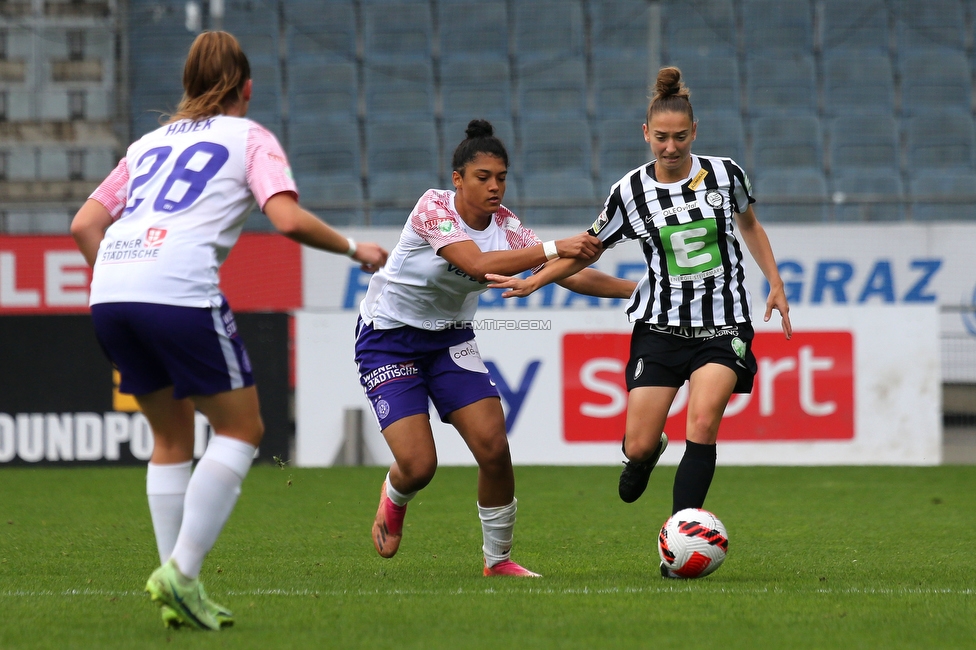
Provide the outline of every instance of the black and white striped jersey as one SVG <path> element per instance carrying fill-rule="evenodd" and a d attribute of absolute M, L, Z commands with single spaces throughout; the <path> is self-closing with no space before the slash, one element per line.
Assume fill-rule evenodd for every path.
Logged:
<path fill-rule="evenodd" d="M 690 176 L 679 183 L 659 183 L 650 174 L 654 161 L 630 172 L 613 186 L 604 210 L 588 231 L 609 247 L 628 239 L 639 240 L 648 269 L 631 298 L 627 311 L 631 322 L 642 321 L 660 325 L 683 326 L 718 326 L 751 321 L 751 299 L 745 283 L 741 246 L 735 236 L 735 214 L 744 212 L 753 201 L 751 185 L 743 169 L 729 158 L 693 155 Z"/>

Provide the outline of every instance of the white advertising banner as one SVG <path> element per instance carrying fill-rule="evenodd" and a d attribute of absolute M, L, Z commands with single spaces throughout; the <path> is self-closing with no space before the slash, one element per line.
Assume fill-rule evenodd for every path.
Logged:
<path fill-rule="evenodd" d="M 791 314 L 796 332 L 791 342 L 782 337 L 777 313 L 769 324 L 757 322 L 754 349 L 760 367 L 752 394 L 733 396 L 719 433 L 720 464 L 768 465 L 892 464 L 933 465 L 941 462 L 942 447 L 939 318 L 936 306 L 905 305 L 903 300 L 887 306 L 812 307 L 800 300 Z M 579 310 L 530 308 L 481 309 L 473 324 L 481 353 L 501 393 L 515 464 L 619 464 L 626 400 L 623 376 L 631 328 L 620 307 Z M 346 409 L 362 409 L 367 455 L 378 465 L 393 461 L 358 381 L 353 350 L 356 314 L 355 310 L 301 311 L 296 318 L 296 371 L 297 465 L 326 466 L 333 464 L 343 444 L 343 420 Z M 473 459 L 456 432 L 431 412 L 439 462 L 444 465 L 472 465 Z M 674 443 L 660 462 L 675 465 L 682 456 L 686 395 L 682 388 L 675 401 L 666 428 Z"/>

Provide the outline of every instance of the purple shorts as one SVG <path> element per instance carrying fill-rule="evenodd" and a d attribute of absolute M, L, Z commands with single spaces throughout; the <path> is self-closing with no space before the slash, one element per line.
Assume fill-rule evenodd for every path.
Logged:
<path fill-rule="evenodd" d="M 407 326 L 391 330 L 375 330 L 361 321 L 357 324 L 356 361 L 359 367 L 360 379 L 381 430 L 398 420 L 412 415 L 429 413 L 429 401 L 433 403 L 443 422 L 454 411 L 488 397 L 499 398 L 499 394 L 481 358 L 472 330 L 427 331 Z"/>
<path fill-rule="evenodd" d="M 134 302 L 92 304 L 91 312 L 97 338 L 103 350 L 121 374 L 120 392 L 137 395 L 147 394 L 172 385 L 174 398 L 179 399 L 193 395 L 211 395 L 253 385 L 254 381 L 250 362 L 228 303 L 224 300 L 221 307 L 197 308 Z"/>

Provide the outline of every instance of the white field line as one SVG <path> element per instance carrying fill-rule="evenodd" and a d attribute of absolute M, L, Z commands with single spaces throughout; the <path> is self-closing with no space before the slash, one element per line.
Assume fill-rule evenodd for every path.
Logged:
<path fill-rule="evenodd" d="M 476 589 L 437 590 L 413 589 L 369 590 L 297 590 L 275 589 L 235 590 L 224 592 L 224 596 L 241 597 L 274 596 L 279 597 L 330 597 L 351 596 L 355 597 L 467 595 L 471 596 L 520 594 L 527 595 L 576 595 L 593 596 L 625 594 L 708 593 L 750 595 L 822 594 L 827 595 L 871 595 L 892 596 L 915 595 L 976 595 L 976 589 L 928 588 L 844 588 L 840 589 L 820 588 L 813 589 L 745 588 L 710 587 L 705 585 L 685 586 L 672 585 L 667 587 L 579 588 L 552 589 L 536 588 L 497 589 L 492 588 Z M 72 597 L 85 596 L 116 598 L 125 597 L 145 597 L 145 591 L 84 589 L 59 590 L 14 590 L 0 591 L 0 598 Z"/>

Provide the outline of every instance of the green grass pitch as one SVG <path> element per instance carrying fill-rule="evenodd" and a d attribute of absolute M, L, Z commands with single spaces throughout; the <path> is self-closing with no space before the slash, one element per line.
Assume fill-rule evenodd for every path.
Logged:
<path fill-rule="evenodd" d="M 217 633 L 166 630 L 142 588 L 157 559 L 144 492 L 145 469 L 0 469 L 0 648 L 493 648 L 959 648 L 976 646 L 976 468 L 955 466 L 928 468 L 719 468 L 706 506 L 724 520 L 730 536 L 729 558 L 714 575 L 695 581 L 666 581 L 659 577 L 655 535 L 669 512 L 673 467 L 657 468 L 645 497 L 630 506 L 616 498 L 617 467 L 517 467 L 519 510 L 513 559 L 544 575 L 538 580 L 482 578 L 475 468 L 441 468 L 431 485 L 411 503 L 399 555 L 388 561 L 377 556 L 368 537 L 384 468 L 299 469 L 256 466 L 248 477 L 237 508 L 204 567 L 202 577 L 211 595 L 235 610 L 237 626 Z"/>

